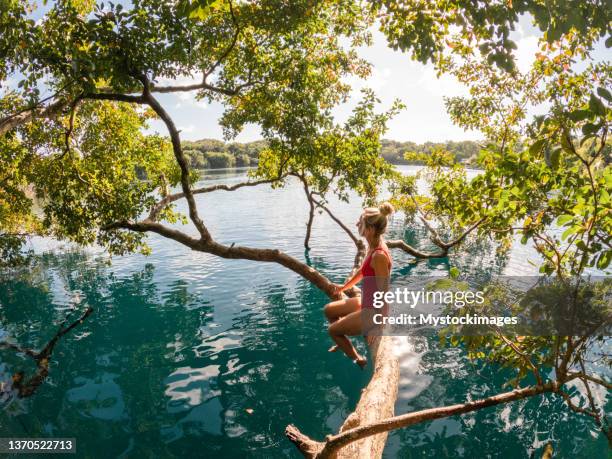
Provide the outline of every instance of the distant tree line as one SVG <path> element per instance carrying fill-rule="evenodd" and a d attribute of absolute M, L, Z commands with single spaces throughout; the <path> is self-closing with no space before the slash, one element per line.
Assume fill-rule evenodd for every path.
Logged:
<path fill-rule="evenodd" d="M 258 162 L 259 153 L 266 146 L 266 142 L 262 140 L 252 142 L 244 143 L 233 142 L 229 143 L 214 139 L 204 139 L 196 141 L 186 141 L 182 143 L 185 155 L 188 160 L 191 167 L 198 169 L 214 169 L 240 167 L 256 166 Z"/>
<path fill-rule="evenodd" d="M 425 153 L 430 153 L 435 150 L 444 150 L 453 154 L 457 162 L 470 165 L 475 165 L 478 154 L 482 146 L 476 141 L 468 141 L 426 142 L 422 144 L 418 144 L 410 141 L 404 142 L 383 139 L 381 142 L 381 154 L 383 158 L 392 164 L 423 164 L 423 161 L 404 158 L 406 152 Z"/>
<path fill-rule="evenodd" d="M 204 139 L 196 141 L 183 141 L 185 155 L 191 167 L 198 169 L 212 169 L 257 166 L 259 154 L 266 146 L 266 142 L 262 140 L 245 143 L 233 142 L 229 143 L 214 139 Z M 423 164 L 420 160 L 407 159 L 403 156 L 408 152 L 427 153 L 438 149 L 442 149 L 454 154 L 457 162 L 471 165 L 475 163 L 476 158 L 481 147 L 477 142 L 471 141 L 426 142 L 420 145 L 414 142 L 402 142 L 391 140 L 381 140 L 381 156 L 391 164 Z"/>

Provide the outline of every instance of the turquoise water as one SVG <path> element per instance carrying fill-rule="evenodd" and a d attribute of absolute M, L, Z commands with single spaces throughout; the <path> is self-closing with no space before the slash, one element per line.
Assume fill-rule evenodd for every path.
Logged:
<path fill-rule="evenodd" d="M 79 250 L 41 240 L 32 242 L 40 256 L 33 268 L 0 274 L 0 339 L 12 338 L 23 346 L 42 347 L 72 307 L 96 309 L 88 321 L 61 340 L 54 353 L 49 377 L 32 398 L 2 400 L 0 437 L 76 437 L 78 457 L 200 457 L 231 458 L 254 457 L 301 457 L 282 432 L 290 422 L 318 440 L 335 431 L 354 407 L 371 374 L 371 367 L 363 372 L 342 355 L 326 353 L 330 343 L 321 310 L 327 298 L 307 282 L 278 265 L 236 260 L 226 260 L 188 250 L 171 241 L 151 236 L 153 255 L 116 257 L 111 260 L 99 249 Z M 532 399 L 394 432 L 389 438 L 384 457 L 539 457 L 546 443 L 552 442 L 558 457 L 607 457 L 607 443 L 591 421 L 570 412 L 553 396 Z M 301 187 L 291 182 L 286 189 L 273 190 L 265 186 L 198 196 L 203 218 L 218 241 L 261 247 L 276 247 L 308 262 L 339 283 L 346 277 L 354 255 L 352 243 L 326 215 L 316 215 L 310 253 L 302 250 L 307 208 Z M 504 376 L 495 368 L 471 364 L 460 349 L 441 349 L 435 339 L 401 338 L 397 343 L 402 373 L 396 413 L 483 397 L 500 391 Z M 473 278 L 491 273 L 522 274 L 535 273 L 536 254 L 518 243 L 506 257 L 493 257 L 490 245 L 482 244 L 459 256 L 409 265 L 410 257 L 395 251 L 393 281 L 398 286 L 417 274 L 446 275 L 451 264 Z M 0 352 L 0 381 L 7 381 L 16 370 L 33 370 L 31 362 L 6 350 Z M 423 245 L 424 234 L 411 230 L 398 215 L 392 222 L 390 234 Z M 339 216 L 352 225 L 360 213 L 359 201 L 331 204 Z M 243 181 L 244 171 L 223 171 L 204 177 L 206 183 Z M 598 395 L 607 402 L 607 393 Z"/>

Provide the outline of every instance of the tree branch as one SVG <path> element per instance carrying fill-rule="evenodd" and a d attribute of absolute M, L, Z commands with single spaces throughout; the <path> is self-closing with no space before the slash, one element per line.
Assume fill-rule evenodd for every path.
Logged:
<path fill-rule="evenodd" d="M 87 93 L 83 95 L 83 99 L 102 100 L 107 100 L 124 102 L 128 103 L 145 104 L 148 102 L 144 95 L 134 95 L 118 93 L 107 92 L 99 92 L 97 93 Z"/>
<path fill-rule="evenodd" d="M 291 174 L 299 178 L 303 185 L 304 190 L 309 206 L 309 217 L 306 226 L 306 232 L 304 242 L 304 246 L 306 250 L 310 250 L 309 242 L 311 234 L 314 215 L 315 206 L 312 194 L 309 187 L 308 182 L 304 174 L 293 173 Z"/>
<path fill-rule="evenodd" d="M 235 47 L 239 36 L 241 31 L 241 29 L 237 21 L 233 7 L 232 2 L 228 1 L 231 18 L 235 28 L 235 32 L 232 39 L 231 43 L 228 47 L 211 67 L 211 68 L 206 71 L 203 76 L 203 83 L 205 83 L 207 79 L 216 69 L 227 57 Z"/>
<path fill-rule="evenodd" d="M 466 237 L 483 223 L 486 219 L 486 216 L 480 219 L 469 227 L 459 236 L 449 242 L 442 241 L 437 232 L 431 226 L 427 220 L 421 217 L 424 223 L 433 235 L 432 240 L 441 250 L 438 252 L 425 252 L 421 251 L 401 240 L 390 240 L 386 242 L 389 248 L 398 248 L 415 257 L 421 259 L 442 258 L 447 257 L 450 249 L 451 248 L 461 243 Z"/>
<path fill-rule="evenodd" d="M 586 379 L 592 382 L 602 386 L 609 390 L 612 390 L 612 383 L 606 382 L 606 381 L 591 375 L 584 373 L 570 373 L 569 372 L 568 377 L 577 377 Z"/>
<path fill-rule="evenodd" d="M 571 397 L 565 392 L 561 390 L 556 391 L 564 400 L 569 408 L 576 412 L 581 414 L 585 414 L 592 417 L 596 419 L 598 418 L 597 414 L 587 409 L 580 407 L 576 405 L 571 401 Z"/>
<path fill-rule="evenodd" d="M 463 414 L 481 409 L 530 397 L 548 392 L 554 392 L 558 390 L 558 384 L 552 382 L 545 385 L 531 386 L 509 392 L 499 394 L 480 400 L 447 406 L 432 408 L 384 419 L 377 422 L 361 426 L 327 437 L 325 442 L 317 442 L 308 438 L 292 425 L 287 426 L 285 433 L 307 458 L 315 458 L 319 459 L 330 458 L 341 448 L 355 441 L 369 436 L 434 420 L 451 416 Z"/>
<path fill-rule="evenodd" d="M 386 243 L 389 248 L 398 248 L 411 255 L 415 257 L 420 259 L 443 258 L 448 255 L 448 250 L 442 250 L 439 252 L 424 252 L 419 250 L 408 244 L 403 240 L 387 240 Z"/>
<path fill-rule="evenodd" d="M 332 219 L 334 221 L 344 230 L 353 241 L 358 248 L 359 244 L 363 242 L 357 237 L 355 235 L 345 224 L 330 211 L 328 207 L 327 207 L 322 203 L 314 198 L 311 199 L 315 204 L 326 212 Z"/>
<path fill-rule="evenodd" d="M 68 319 L 67 316 L 57 332 L 45 346 L 42 350 L 38 352 L 9 343 L 4 342 L 0 343 L 0 347 L 9 348 L 25 354 L 35 360 L 37 365 L 37 369 L 34 375 L 25 381 L 25 375 L 23 371 L 19 371 L 13 375 L 13 386 L 17 391 L 18 396 L 22 398 L 31 396 L 45 380 L 49 373 L 49 363 L 53 350 L 59 339 L 84 322 L 93 312 L 93 308 L 88 307 L 84 313 L 76 320 L 66 327 L 65 325 Z"/>
<path fill-rule="evenodd" d="M 514 352 L 518 354 L 531 369 L 537 381 L 538 385 L 542 385 L 543 381 L 539 372 L 537 368 L 526 354 L 519 349 L 517 345 L 506 337 L 506 336 L 502 334 L 498 327 L 496 327 L 495 330 L 497 334 Z"/>
<path fill-rule="evenodd" d="M 220 190 L 229 191 L 233 191 L 243 187 L 247 187 L 256 186 L 262 184 L 278 182 L 287 176 L 281 176 L 273 179 L 265 179 L 254 181 L 241 182 L 233 185 L 229 185 L 221 184 L 198 188 L 192 190 L 193 195 L 212 192 Z M 162 209 L 169 204 L 185 197 L 185 193 L 181 192 L 168 195 L 155 204 L 151 210 L 147 220 L 156 221 Z"/>
<path fill-rule="evenodd" d="M 170 136 L 174 154 L 181 171 L 181 186 L 189 207 L 189 214 L 190 218 L 203 240 L 211 240 L 212 238 L 208 230 L 199 216 L 195 199 L 191 190 L 189 182 L 189 167 L 186 159 L 183 153 L 179 133 L 172 119 L 158 101 L 154 98 L 149 89 L 149 83 L 145 76 L 140 79 L 143 84 L 143 98 L 148 105 L 153 109 L 166 125 Z"/>
<path fill-rule="evenodd" d="M 0 135 L 3 135 L 9 131 L 21 125 L 29 122 L 38 117 L 51 118 L 56 116 L 63 111 L 64 108 L 69 105 L 69 101 L 64 99 L 59 99 L 43 108 L 37 106 L 6 117 L 0 119 Z"/>
<path fill-rule="evenodd" d="M 216 242 L 211 239 L 198 239 L 179 231 L 156 222 L 146 221 L 137 222 L 119 221 L 105 226 L 101 229 L 105 231 L 120 229 L 127 229 L 138 232 L 152 232 L 176 241 L 194 250 L 212 254 L 223 258 L 234 259 L 243 259 L 267 262 L 274 262 L 286 267 L 304 278 L 331 297 L 334 292 L 333 284 L 323 275 L 315 269 L 277 249 L 263 249 L 232 245 L 228 246 Z"/>

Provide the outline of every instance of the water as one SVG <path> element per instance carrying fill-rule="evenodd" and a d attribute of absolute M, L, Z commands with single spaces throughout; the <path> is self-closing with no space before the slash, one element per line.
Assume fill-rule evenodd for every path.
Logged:
<path fill-rule="evenodd" d="M 34 248 L 42 255 L 33 269 L 3 273 L 0 280 L 0 339 L 13 338 L 24 347 L 41 348 L 52 335 L 71 307 L 93 306 L 95 313 L 56 346 L 48 379 L 32 398 L 4 400 L 0 423 L 0 437 L 76 437 L 78 457 L 263 457 L 302 457 L 282 433 L 289 422 L 317 440 L 337 430 L 354 407 L 371 374 L 370 366 L 363 372 L 342 355 L 325 352 L 330 345 L 321 310 L 327 298 L 300 277 L 275 264 L 223 259 L 189 250 L 172 241 L 151 236 L 153 255 L 116 257 L 111 260 L 99 249 L 78 250 L 45 241 L 34 241 Z M 545 444 L 552 441 L 558 457 L 606 457 L 607 443 L 591 421 L 568 411 L 558 399 L 550 395 L 417 426 L 390 434 L 384 457 L 540 457 Z M 292 182 L 282 191 L 263 186 L 197 196 L 202 216 L 215 238 L 223 243 L 278 248 L 307 261 L 335 281 L 342 282 L 351 268 L 354 252 L 351 240 L 325 215 L 316 215 L 310 253 L 304 254 L 303 245 L 307 207 L 302 187 Z M 460 349 L 441 349 L 435 339 L 404 339 L 397 345 L 402 372 L 396 413 L 483 397 L 500 391 L 504 376 L 495 367 L 474 366 Z M 452 265 L 471 277 L 489 273 L 524 274 L 536 272 L 537 255 L 528 247 L 516 244 L 509 256 L 495 258 L 486 244 L 445 260 L 430 260 L 411 267 L 408 256 L 394 251 L 393 284 L 400 285 L 415 274 L 446 274 Z M 0 351 L 0 381 L 7 381 L 15 371 L 34 369 L 29 359 L 6 350 Z M 361 212 L 358 199 L 349 204 L 332 202 L 337 215 L 352 226 Z M 390 237 L 404 237 L 423 246 L 424 235 L 405 228 L 399 215 L 392 221 Z M 206 184 L 244 180 L 244 171 L 220 171 L 204 177 Z M 410 174 L 417 168 L 403 167 Z"/>

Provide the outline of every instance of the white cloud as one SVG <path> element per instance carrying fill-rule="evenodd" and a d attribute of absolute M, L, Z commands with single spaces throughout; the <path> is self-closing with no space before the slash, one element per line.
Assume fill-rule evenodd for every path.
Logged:
<path fill-rule="evenodd" d="M 200 72 L 196 72 L 192 75 L 186 76 L 179 76 L 175 78 L 168 78 L 164 77 L 160 78 L 156 81 L 156 86 L 184 86 L 197 84 L 202 81 L 203 74 Z M 195 107 L 201 109 L 206 109 L 209 105 L 204 101 L 196 99 L 197 91 L 193 91 L 183 91 L 174 93 L 175 97 L 180 101 L 175 104 L 174 108 L 182 108 L 188 106 Z"/>
<path fill-rule="evenodd" d="M 534 36 L 527 36 L 517 41 L 517 49 L 515 52 L 516 65 L 521 72 L 527 72 L 531 67 L 535 59 L 535 55 L 539 48 L 538 45 L 538 38 Z"/>
<path fill-rule="evenodd" d="M 179 132 L 184 133 L 193 133 L 195 130 L 195 126 L 192 124 L 190 124 L 186 126 L 179 126 L 178 128 Z"/>
<path fill-rule="evenodd" d="M 178 76 L 174 78 L 161 77 L 156 81 L 156 85 L 161 86 L 180 86 L 196 84 L 201 83 L 203 75 L 202 72 L 196 72 L 192 75 L 184 75 Z"/>
<path fill-rule="evenodd" d="M 389 78 L 392 72 L 389 67 L 385 67 L 380 70 L 376 67 L 371 68 L 371 74 L 367 79 L 363 79 L 356 76 L 352 76 L 346 79 L 346 83 L 350 84 L 352 88 L 352 92 L 351 97 L 359 99 L 360 91 L 365 88 L 369 88 L 378 94 L 389 82 Z"/>
<path fill-rule="evenodd" d="M 467 96 L 469 93 L 465 85 L 461 83 L 454 77 L 448 74 L 444 74 L 439 77 L 436 76 L 436 73 L 432 65 L 428 65 L 422 69 L 420 78 L 417 84 L 417 86 L 428 91 L 430 93 L 436 97 L 449 96 L 449 97 L 458 96 Z"/>

